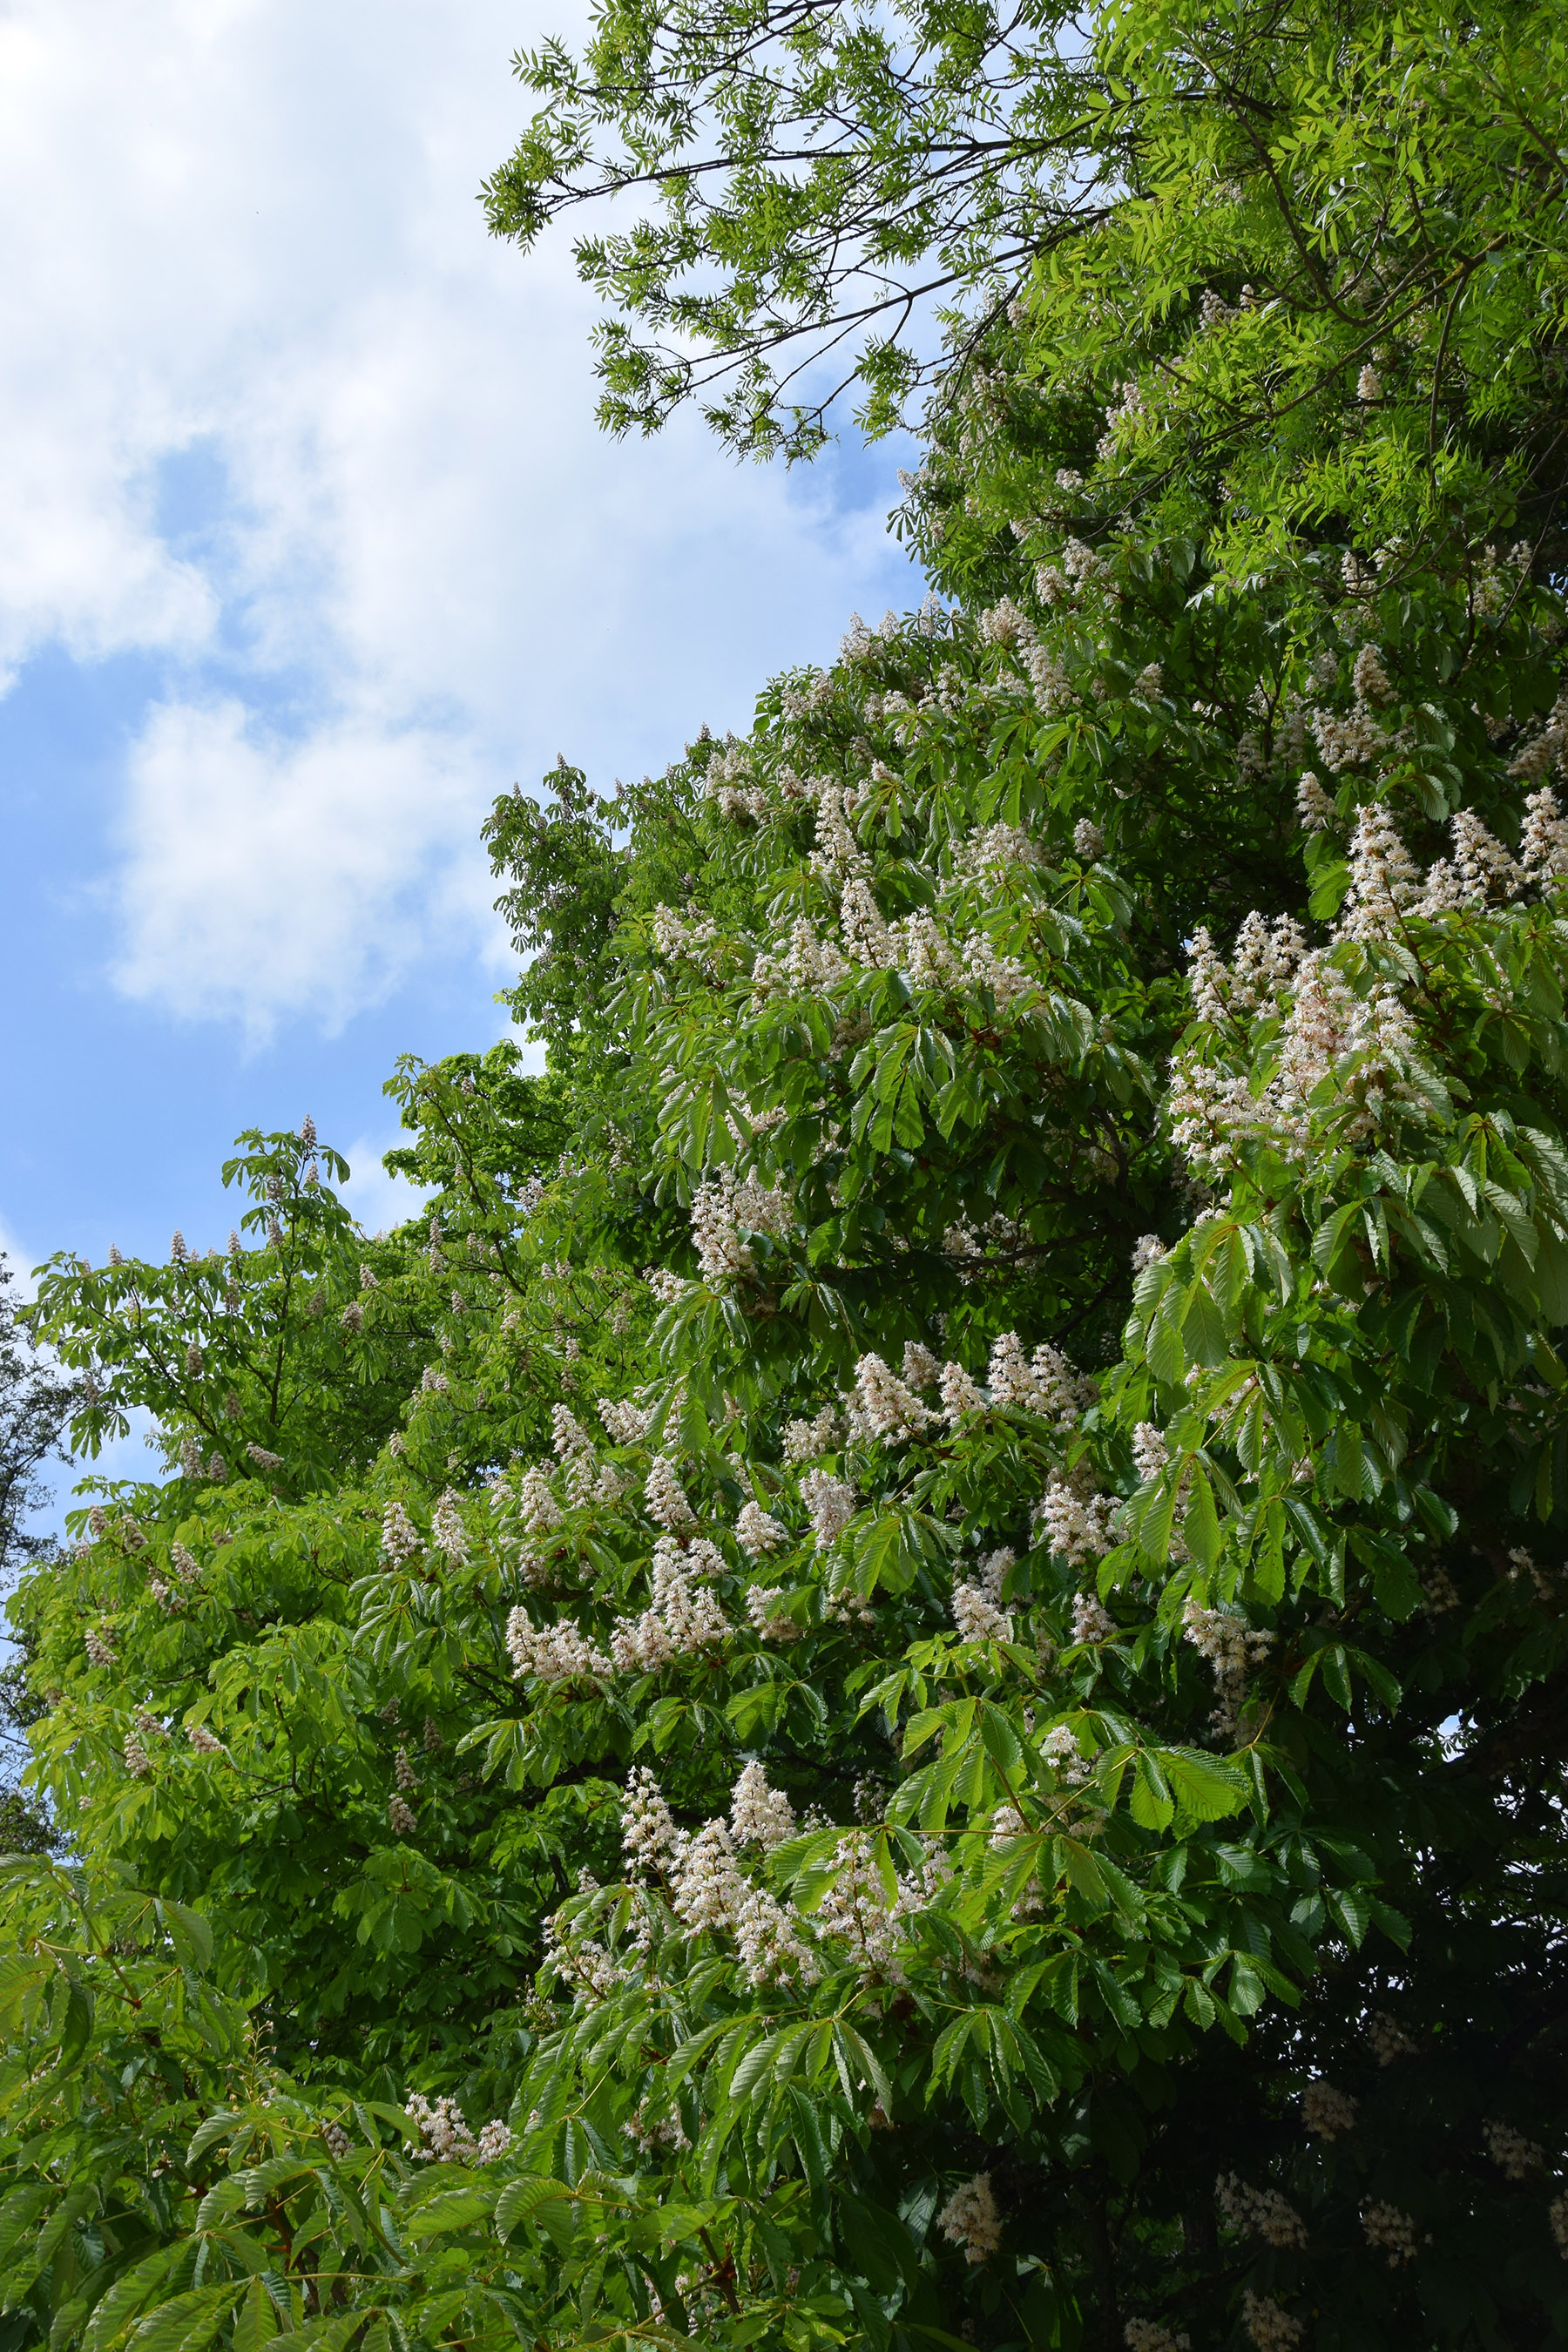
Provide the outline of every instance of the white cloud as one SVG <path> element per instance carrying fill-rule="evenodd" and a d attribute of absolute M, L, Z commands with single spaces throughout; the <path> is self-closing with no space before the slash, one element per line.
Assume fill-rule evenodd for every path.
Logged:
<path fill-rule="evenodd" d="M 506 70 L 510 49 L 576 12 L 545 0 L 531 25 L 506 0 L 439 9 L 429 0 L 147 0 L 132 12 L 102 0 L 16 0 L 0 20 L 0 216 L 7 257 L 7 333 L 0 356 L 0 667 L 57 641 L 84 659 L 131 648 L 158 655 L 164 678 L 132 728 L 124 803 L 105 833 L 121 987 L 180 1016 L 237 1016 L 254 1032 L 300 1013 L 331 1027 L 439 949 L 482 953 L 494 936 L 476 826 L 490 797 L 567 752 L 599 774 L 665 761 L 702 720 L 740 725 L 768 667 L 827 654 L 851 604 L 913 600 L 913 578 L 871 514 L 840 518 L 776 473 L 738 468 L 688 422 L 651 444 L 610 445 L 594 428 L 587 334 L 593 312 L 561 244 L 526 261 L 485 237 L 474 191 L 512 142 L 528 104 Z M 218 494 L 182 514 L 198 457 Z"/>
<path fill-rule="evenodd" d="M 414 1139 L 404 1131 L 375 1140 L 362 1136 L 343 1153 L 351 1167 L 351 1177 L 341 1189 L 341 1196 L 365 1232 L 389 1231 L 417 1214 L 428 1192 L 387 1171 L 382 1164 L 384 1153 Z"/>
<path fill-rule="evenodd" d="M 242 704 L 232 698 L 208 708 L 176 705 L 155 708 L 132 751 L 122 898 L 129 940 L 116 975 L 129 995 L 156 998 L 182 1015 L 232 1012 L 255 1029 L 278 1013 L 310 1013 L 328 1031 L 396 982 L 428 946 L 476 793 L 472 753 L 429 730 L 396 733 L 369 719 L 332 720 L 295 744 L 258 740 Z"/>

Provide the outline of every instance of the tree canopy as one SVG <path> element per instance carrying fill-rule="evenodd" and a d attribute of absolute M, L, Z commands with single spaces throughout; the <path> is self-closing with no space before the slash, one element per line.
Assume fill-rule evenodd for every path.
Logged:
<path fill-rule="evenodd" d="M 669 224 L 603 249 L 622 326 L 665 322 L 688 259 L 719 306 L 674 323 L 751 369 L 759 320 L 826 329 L 884 212 L 961 307 L 901 520 L 932 593 L 763 690 L 743 740 L 698 736 L 661 777 L 602 796 L 574 769 L 498 801 L 486 832 L 523 965 L 512 1009 L 549 1047 L 542 1078 L 504 1046 L 395 1074 L 421 1218 L 372 1243 L 341 1208 L 342 1164 L 313 1135 L 248 1136 L 226 1172 L 250 1200 L 226 1254 L 45 1273 L 36 1323 L 81 1384 L 72 1442 L 89 1452 L 132 1406 L 156 1413 L 166 1475 L 81 1495 L 74 1552 L 25 1580 L 11 1612 L 39 1704 L 33 1766 L 70 1853 L 6 1864 L 13 1947 L 0 1975 L 1 2263 L 15 2352 L 247 2352 L 284 2334 L 331 2352 L 609 2344 L 916 2347 L 1535 2347 L 1568 2336 L 1563 1829 L 1568 1499 L 1568 971 L 1560 30 L 1544 9 L 1212 13 L 1155 5 L 1094 15 L 601 14 L 581 68 L 555 49 L 530 69 L 552 103 L 491 197 L 529 233 L 601 172 L 588 133 L 616 126 Z M 752 369 L 720 425 L 748 444 L 816 434 Z M 647 422 L 693 383 L 685 362 L 632 383 Z"/>

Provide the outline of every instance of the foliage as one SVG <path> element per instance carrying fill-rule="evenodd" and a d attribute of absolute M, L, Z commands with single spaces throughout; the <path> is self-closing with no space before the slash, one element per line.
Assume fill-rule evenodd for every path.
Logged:
<path fill-rule="evenodd" d="M 792 2347 L 1536 2347 L 1568 2335 L 1562 1939 L 1568 1265 L 1568 818 L 1559 364 L 1558 31 L 1541 11 L 1339 19 L 1151 8 L 1097 18 L 1068 71 L 1039 62 L 1054 19 L 1007 31 L 1013 99 L 982 87 L 988 22 L 944 20 L 897 60 L 914 171 L 917 69 L 964 121 L 1056 121 L 1060 187 L 1105 198 L 986 321 L 931 430 L 904 523 L 944 595 L 765 689 L 744 742 L 697 738 L 664 776 L 603 799 L 560 768 L 553 808 L 504 799 L 487 830 L 524 968 L 512 1004 L 550 1050 L 542 1079 L 501 1047 L 395 1076 L 424 1215 L 377 1244 L 353 1231 L 312 1137 L 247 1139 L 254 1249 L 46 1281 L 40 1326 L 85 1381 L 81 1440 L 150 1405 L 182 1473 L 85 1504 L 73 1559 L 27 1580 L 14 1607 L 41 1697 L 35 1772 L 73 1829 L 80 1874 L 20 1874 L 1 2236 L 16 2345 L 152 2352 L 296 2335 L 349 2347 L 711 2341 Z M 788 55 L 828 140 L 857 39 L 869 152 L 898 20 L 800 19 Z M 735 26 L 647 20 L 672 59 L 646 168 L 707 133 L 683 110 Z M 162 2070 L 125 1985 L 188 2037 Z M 766 279 L 721 220 L 703 247 Z"/>
<path fill-rule="evenodd" d="M 858 389 L 862 429 L 889 430 L 923 384 L 948 391 L 1020 292 L 1049 295 L 1048 366 L 1084 357 L 1115 365 L 1131 331 L 1182 320 L 1208 294 L 1207 327 L 1226 318 L 1245 280 L 1261 325 L 1226 323 L 1195 366 L 1166 365 L 1158 405 L 1200 418 L 1195 461 L 1203 468 L 1268 419 L 1295 442 L 1302 418 L 1370 365 L 1396 397 L 1420 377 L 1426 449 L 1442 453 L 1448 415 L 1468 379 L 1493 417 L 1517 428 L 1520 393 L 1541 399 L 1542 351 L 1561 333 L 1563 47 L 1558 12 L 1547 6 L 1426 5 L 1395 16 L 1356 0 L 1327 11 L 1269 0 L 1218 10 L 1182 0 L 1076 11 L 1050 1 L 1024 9 L 922 0 L 889 7 L 715 0 L 668 10 L 649 0 L 605 0 L 580 58 L 555 37 L 514 60 L 519 79 L 543 104 L 483 193 L 491 230 L 528 249 L 554 218 L 617 196 L 650 209 L 575 241 L 578 271 L 607 306 L 597 334 L 605 424 L 650 431 L 689 398 L 739 450 L 814 453 L 838 395 Z M 1548 427 L 1530 454 L 1559 465 Z M 931 331 L 934 301 L 944 304 L 945 349 Z"/>
<path fill-rule="evenodd" d="M 50 1458 L 60 1458 L 60 1442 L 73 1398 L 72 1384 L 26 1344 L 24 1309 L 18 1310 L 12 1295 L 15 1276 L 9 1263 L 0 1256 L 0 1583 L 8 1590 L 21 1569 L 53 1553 L 52 1541 L 32 1530 L 27 1522 L 49 1499 L 38 1475 Z M 45 1853 L 54 1837 L 49 1819 L 19 1786 L 19 1775 L 26 1760 L 26 1731 L 42 1712 L 42 1705 L 27 1686 L 24 1660 L 14 1654 L 0 1672 L 0 1850 Z"/>

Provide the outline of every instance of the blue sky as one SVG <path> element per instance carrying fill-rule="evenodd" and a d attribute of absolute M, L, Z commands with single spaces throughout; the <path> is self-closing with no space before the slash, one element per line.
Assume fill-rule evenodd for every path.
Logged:
<path fill-rule="evenodd" d="M 562 244 L 527 261 L 486 238 L 474 193 L 523 119 L 510 53 L 574 18 L 549 0 L 340 0 L 328 11 L 299 0 L 13 0 L 0 15 L 0 201 L 8 293 L 0 379 L 0 792 L 6 826 L 0 1238 L 24 1265 L 56 1250 L 163 1252 L 175 1224 L 203 1246 L 232 1222 L 216 1168 L 240 1126 L 296 1125 L 306 1110 L 355 1163 L 354 1203 L 373 1227 L 398 1206 L 374 1165 L 395 1132 L 380 1087 L 397 1055 L 488 1045 L 502 1026 L 492 995 L 510 971 L 477 833 L 490 798 L 567 755 L 601 784 L 666 763 L 702 722 L 740 728 L 770 669 L 831 656 L 850 613 L 918 603 L 921 584 L 884 529 L 904 450 L 847 451 L 804 474 L 737 467 L 688 423 L 650 443 L 612 445 L 593 426 L 588 305 Z"/>

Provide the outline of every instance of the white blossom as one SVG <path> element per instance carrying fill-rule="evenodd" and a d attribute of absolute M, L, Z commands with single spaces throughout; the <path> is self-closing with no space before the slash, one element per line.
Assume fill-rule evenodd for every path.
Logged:
<path fill-rule="evenodd" d="M 455 1494 L 448 1488 L 438 1499 L 432 1517 L 432 1540 L 454 1566 L 461 1565 L 468 1557 L 468 1538 Z"/>
<path fill-rule="evenodd" d="M 654 1408 L 645 1408 L 626 1400 L 614 1401 L 601 1397 L 595 1403 L 599 1416 L 613 1442 L 626 1445 L 637 1444 L 646 1435 L 654 1417 Z"/>
<path fill-rule="evenodd" d="M 1323 2079 L 1317 2078 L 1305 2084 L 1301 2095 L 1301 2109 L 1304 2126 L 1310 2137 L 1331 2142 L 1348 2134 L 1354 2127 L 1357 2107 L 1356 2100 Z"/>
<path fill-rule="evenodd" d="M 1415 2044 L 1395 2020 L 1385 2012 L 1376 2011 L 1369 2019 L 1365 2032 L 1365 2039 L 1377 2064 L 1384 2068 L 1400 2056 L 1414 2054 Z"/>
<path fill-rule="evenodd" d="M 747 1617 L 754 1632 L 763 1640 L 788 1642 L 799 1637 L 803 1629 L 787 1612 L 784 1605 L 784 1597 L 776 1589 L 754 1584 L 748 1589 L 746 1595 Z"/>
<path fill-rule="evenodd" d="M 887 1894 L 871 1855 L 870 1843 L 863 1832 L 851 1831 L 837 1843 L 829 1864 L 836 1874 L 816 1909 L 814 1918 L 819 1938 L 845 1945 L 863 1976 L 896 1979 L 900 1973 L 901 1941 L 896 1911 L 889 1907 Z"/>
<path fill-rule="evenodd" d="M 1246 1619 L 1232 1609 L 1206 1609 L 1190 1596 L 1183 1610 L 1184 1636 L 1210 1665 L 1215 1684 L 1216 1703 L 1209 1720 L 1212 1734 L 1225 1738 L 1234 1732 L 1246 1700 L 1249 1676 L 1267 1658 L 1275 1638 L 1270 1633 L 1251 1627 Z"/>
<path fill-rule="evenodd" d="M 795 1835 L 795 1815 L 787 1795 L 769 1786 L 763 1766 L 755 1759 L 745 1766 L 733 1786 L 730 1828 L 736 1845 L 757 1843 L 767 1852 Z"/>
<path fill-rule="evenodd" d="M 752 1558 L 766 1557 L 788 1540 L 788 1530 L 781 1522 L 767 1513 L 753 1500 L 748 1499 L 737 1515 L 736 1535 L 743 1549 Z"/>
<path fill-rule="evenodd" d="M 1376 2200 L 1363 2210 L 1363 2225 L 1369 2246 L 1384 2253 L 1390 2268 L 1397 2268 L 1415 2262 L 1421 2242 L 1414 2218 L 1389 2203 Z"/>
<path fill-rule="evenodd" d="M 410 1521 L 401 1500 L 395 1497 L 385 1507 L 383 1520 L 382 1549 L 394 1564 L 399 1564 L 423 1549 L 422 1540 Z"/>
<path fill-rule="evenodd" d="M 951 2244 L 963 2246 L 966 2263 L 978 2265 L 1001 2246 L 1001 2227 L 988 2173 L 981 2173 L 955 2190 L 936 2216 L 939 2228 Z"/>
<path fill-rule="evenodd" d="M 1104 1557 L 1113 1547 L 1111 1523 L 1117 1506 L 1116 1498 L 1095 1493 L 1081 1494 L 1061 1477 L 1053 1477 L 1037 1511 L 1038 1528 L 1049 1549 L 1076 1565 L 1084 1565 Z"/>
<path fill-rule="evenodd" d="M 1273 2188 L 1258 2189 L 1242 2182 L 1235 2173 L 1221 2174 L 1215 2181 L 1215 2199 L 1221 2213 L 1236 2226 L 1259 2237 L 1278 2250 L 1304 2249 L 1308 2242 L 1306 2229 L 1295 2209 Z"/>
<path fill-rule="evenodd" d="M 690 1212 L 692 1237 L 704 1281 L 719 1285 L 754 1270 L 755 1261 L 752 1244 L 742 1237 L 745 1232 L 778 1239 L 787 1235 L 793 1223 L 793 1207 L 786 1195 L 776 1188 L 766 1188 L 751 1176 L 738 1180 L 727 1168 L 704 1181 L 694 1194 Z"/>
<path fill-rule="evenodd" d="M 647 1767 L 635 1767 L 628 1776 L 621 1812 L 622 1843 L 634 1876 L 651 1869 L 663 1872 L 680 1849 L 685 1836 L 677 1828 L 652 1771 Z"/>
<path fill-rule="evenodd" d="M 1157 1426 L 1147 1422 L 1137 1424 L 1132 1435 L 1132 1451 L 1135 1468 L 1141 1480 L 1152 1477 L 1166 1465 L 1169 1458 L 1166 1438 Z"/>
<path fill-rule="evenodd" d="M 1301 2341 L 1304 2326 L 1271 2297 L 1258 2295 L 1249 2286 L 1243 2291 L 1243 2325 L 1257 2352 L 1291 2352 Z"/>
<path fill-rule="evenodd" d="M 880 1356 L 870 1352 L 858 1359 L 849 1415 L 851 1435 L 898 1444 L 921 1433 L 939 1418 L 901 1378 L 894 1374 Z"/>
<path fill-rule="evenodd" d="M 695 1526 L 696 1518 L 671 1459 L 663 1454 L 653 1457 L 644 1489 L 645 1498 L 650 1514 L 659 1525 L 669 1530 L 678 1530 Z"/>
<path fill-rule="evenodd" d="M 958 1362 L 942 1363 L 939 1377 L 939 1387 L 945 1417 L 950 1426 L 955 1427 L 966 1414 L 985 1410 L 987 1401 L 984 1391 L 966 1370 Z"/>
<path fill-rule="evenodd" d="M 1056 1771 L 1066 1787 L 1083 1786 L 1091 1776 L 1089 1768 L 1083 1757 L 1076 1735 L 1066 1724 L 1056 1726 L 1039 1740 L 1039 1752 L 1046 1764 Z"/>
<path fill-rule="evenodd" d="M 839 1433 L 839 1417 L 835 1407 L 824 1406 L 810 1421 L 799 1416 L 787 1422 L 783 1432 L 782 1449 L 785 1464 L 793 1467 L 812 1460 L 836 1447 Z"/>
<path fill-rule="evenodd" d="M 1533 2171 L 1544 2169 L 1547 2162 L 1545 2152 L 1540 2146 L 1531 2141 L 1513 2125 L 1504 2120 L 1489 2119 L 1483 2126 L 1489 2157 L 1509 2180 L 1516 2182 L 1526 2180 Z"/>
<path fill-rule="evenodd" d="M 858 1501 L 855 1489 L 845 1481 L 817 1468 L 807 1471 L 800 1481 L 801 1493 L 812 1522 L 818 1551 L 827 1549 L 854 1516 Z"/>
<path fill-rule="evenodd" d="M 549 1626 L 536 1627 L 523 1607 L 514 1607 L 508 1616 L 505 1639 L 516 1675 L 530 1675 L 551 1683 L 583 1676 L 607 1678 L 614 1670 L 610 1660 L 593 1645 L 572 1621 L 562 1620 Z"/>
<path fill-rule="evenodd" d="M 1114 1621 L 1095 1596 L 1081 1592 L 1074 1596 L 1071 1613 L 1070 1638 L 1074 1644 L 1098 1644 L 1114 1640 L 1119 1631 Z"/>

